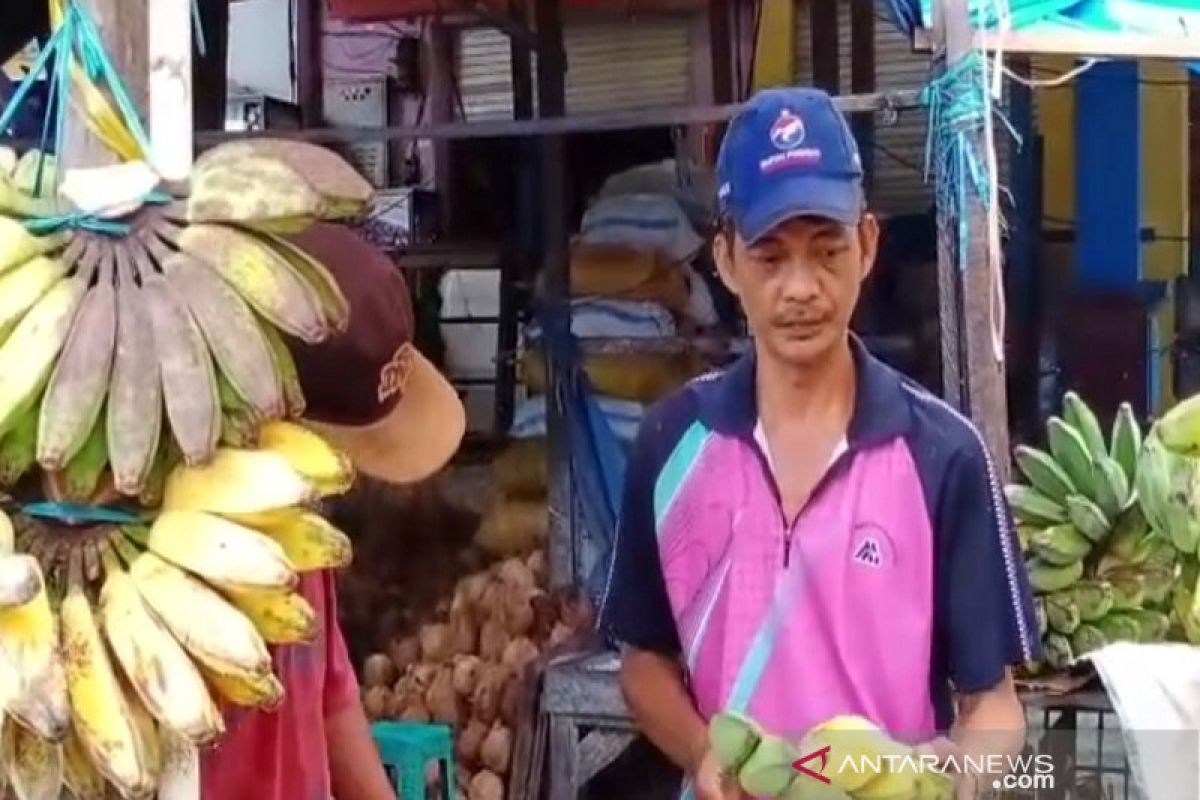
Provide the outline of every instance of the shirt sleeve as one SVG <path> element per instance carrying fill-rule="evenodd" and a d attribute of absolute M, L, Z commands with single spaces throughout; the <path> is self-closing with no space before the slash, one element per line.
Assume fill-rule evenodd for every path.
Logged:
<path fill-rule="evenodd" d="M 326 571 L 322 578 L 324 590 L 324 616 L 322 622 L 325 632 L 326 664 L 323 704 L 325 717 L 330 717 L 352 704 L 359 702 L 359 689 L 357 679 L 339 623 L 336 583 L 332 572 Z"/>
<path fill-rule="evenodd" d="M 653 504 L 653 491 L 656 469 L 650 442 L 657 426 L 648 418 L 640 430 L 627 464 L 622 502 L 618 517 L 610 571 L 600 613 L 600 629 L 612 642 L 673 656 L 679 653 L 681 648 L 661 569 Z"/>
<path fill-rule="evenodd" d="M 950 459 L 938 514 L 937 600 L 936 605 L 937 627 L 948 676 L 956 691 L 965 693 L 986 691 L 1003 678 L 1004 668 L 1040 658 L 1040 644 L 1031 591 L 1010 513 L 988 453 L 976 436 Z"/>

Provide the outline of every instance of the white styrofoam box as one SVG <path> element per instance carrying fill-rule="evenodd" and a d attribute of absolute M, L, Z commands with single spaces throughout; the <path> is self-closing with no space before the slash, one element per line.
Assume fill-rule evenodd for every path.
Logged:
<path fill-rule="evenodd" d="M 498 340 L 498 324 L 490 323 L 462 323 L 442 324 L 440 328 L 446 347 L 446 365 L 451 377 L 472 378 L 488 378 L 495 375 Z M 500 302 L 500 272 L 496 270 L 450 270 L 443 276 L 440 286 L 442 301 L 441 316 L 454 318 L 473 317 L 498 317 Z"/>
<path fill-rule="evenodd" d="M 290 103 L 298 103 L 298 89 L 292 67 L 296 50 L 294 0 L 242 0 L 229 5 L 228 47 L 229 59 L 228 80 L 270 97 Z"/>

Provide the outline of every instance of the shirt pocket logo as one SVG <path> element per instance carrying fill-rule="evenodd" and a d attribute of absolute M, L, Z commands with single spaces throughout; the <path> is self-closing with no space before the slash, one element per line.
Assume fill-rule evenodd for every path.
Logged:
<path fill-rule="evenodd" d="M 877 570 L 882 568 L 891 561 L 891 541 L 886 531 L 876 524 L 870 523 L 859 523 L 853 530 L 850 554 L 853 563 L 872 569 Z"/>

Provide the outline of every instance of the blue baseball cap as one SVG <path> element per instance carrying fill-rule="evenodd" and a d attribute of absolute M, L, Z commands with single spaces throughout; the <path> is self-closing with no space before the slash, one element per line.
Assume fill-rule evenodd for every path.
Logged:
<path fill-rule="evenodd" d="M 798 216 L 817 216 L 854 226 L 861 218 L 864 202 L 862 160 L 847 121 L 828 94 L 820 89 L 795 87 L 764 90 L 756 94 L 731 121 L 720 150 L 717 167 L 719 209 L 728 216 L 743 239 L 753 244 L 783 222 Z"/>

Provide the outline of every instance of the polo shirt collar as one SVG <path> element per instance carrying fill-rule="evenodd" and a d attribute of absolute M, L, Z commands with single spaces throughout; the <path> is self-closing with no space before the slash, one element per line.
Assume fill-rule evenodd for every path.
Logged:
<path fill-rule="evenodd" d="M 901 376 L 870 353 L 857 335 L 851 333 L 849 341 L 855 364 L 857 387 L 855 405 L 847 434 L 847 445 L 853 449 L 879 444 L 906 433 L 912 424 L 910 406 L 905 395 Z M 752 441 L 758 418 L 755 372 L 756 362 L 755 352 L 752 346 L 710 385 L 711 391 L 702 393 L 701 412 L 705 421 L 712 429 Z"/>

